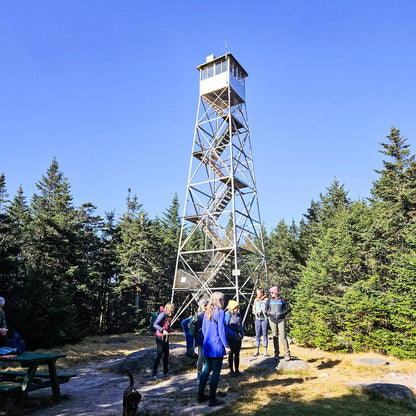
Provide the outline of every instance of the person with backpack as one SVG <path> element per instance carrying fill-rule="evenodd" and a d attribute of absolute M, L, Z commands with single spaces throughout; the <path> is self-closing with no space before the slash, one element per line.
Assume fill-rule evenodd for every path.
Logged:
<path fill-rule="evenodd" d="M 208 305 L 209 300 L 205 298 L 201 298 L 198 303 L 198 311 L 191 320 L 189 332 L 195 337 L 195 345 L 197 349 L 197 353 L 198 357 L 196 365 L 197 371 L 197 378 L 199 381 L 201 375 L 205 359 L 203 352 L 203 346 L 204 336 L 202 330 L 203 321 L 204 315 Z"/>
<path fill-rule="evenodd" d="M 204 336 L 203 347 L 203 353 L 205 357 L 205 366 L 200 376 L 198 394 L 198 403 L 204 402 L 207 398 L 204 393 L 205 388 L 210 374 L 212 372 L 210 384 L 209 402 L 208 405 L 212 407 L 224 404 L 224 401 L 216 399 L 216 392 L 218 384 L 224 355 L 230 353 L 230 349 L 226 338 L 225 329 L 225 314 L 223 309 L 225 300 L 222 292 L 214 292 L 211 296 L 210 301 L 204 314 L 202 326 L 202 331 Z"/>
<path fill-rule="evenodd" d="M 174 304 L 169 302 L 165 305 L 164 310 L 160 312 L 153 325 L 156 331 L 155 334 L 157 350 L 157 354 L 154 363 L 153 367 L 152 380 L 158 380 L 157 371 L 160 362 L 163 356 L 163 377 L 169 377 L 170 375 L 168 371 L 169 347 L 169 337 L 171 330 L 170 322 L 174 313 Z"/>
<path fill-rule="evenodd" d="M 239 312 L 239 307 L 238 303 L 234 300 L 230 300 L 228 304 L 227 311 L 225 315 L 226 330 L 226 334 L 227 338 L 230 348 L 230 353 L 228 356 L 228 362 L 230 370 L 230 377 L 236 377 L 240 375 L 239 367 L 241 346 L 242 346 L 242 341 L 244 334 L 242 318 Z"/>
<path fill-rule="evenodd" d="M 278 289 L 275 285 L 269 289 L 271 297 L 266 304 L 266 309 L 269 319 L 269 323 L 273 334 L 274 352 L 274 359 L 279 362 L 279 340 L 280 338 L 285 351 L 285 361 L 290 361 L 291 357 L 290 356 L 289 344 L 286 336 L 285 325 L 285 317 L 289 310 L 288 304 L 284 297 L 280 296 Z"/>
<path fill-rule="evenodd" d="M 190 333 L 190 323 L 193 317 L 192 313 L 191 316 L 188 317 L 184 319 L 181 323 L 184 332 L 186 343 L 186 355 L 190 357 L 193 357 L 194 345 L 195 340 L 194 335 Z"/>
<path fill-rule="evenodd" d="M 154 328 L 154 324 L 157 318 L 161 312 L 164 312 L 164 307 L 160 305 L 158 313 L 157 311 L 153 312 L 150 318 L 150 329 L 153 333 L 154 332 L 157 330 Z"/>
<path fill-rule="evenodd" d="M 253 355 L 256 358 L 259 354 L 260 341 L 261 335 L 263 336 L 264 356 L 269 356 L 267 349 L 268 347 L 268 338 L 267 334 L 268 324 L 268 316 L 266 310 L 266 306 L 268 298 L 267 294 L 264 294 L 264 289 L 261 287 L 259 287 L 255 290 L 257 295 L 254 301 L 252 311 L 255 317 L 255 332 L 256 336 L 255 345 L 256 349 Z"/>

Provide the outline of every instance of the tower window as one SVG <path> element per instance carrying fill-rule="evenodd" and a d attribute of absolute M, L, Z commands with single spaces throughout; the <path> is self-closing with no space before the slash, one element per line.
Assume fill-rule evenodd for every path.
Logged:
<path fill-rule="evenodd" d="M 221 73 L 226 71 L 226 61 L 224 61 L 216 64 L 216 68 L 215 75 L 217 75 Z"/>
<path fill-rule="evenodd" d="M 214 68 L 214 64 L 208 66 L 202 69 L 201 68 L 200 74 L 201 80 L 205 80 L 206 79 L 215 76 L 213 75 L 218 75 L 226 71 L 227 69 L 227 63 L 228 62 L 224 61 L 222 62 L 216 63 Z"/>

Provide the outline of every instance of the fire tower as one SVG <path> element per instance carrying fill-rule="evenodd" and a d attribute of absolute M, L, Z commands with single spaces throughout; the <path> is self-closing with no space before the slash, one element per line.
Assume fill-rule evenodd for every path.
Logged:
<path fill-rule="evenodd" d="M 249 129 L 245 101 L 245 80 L 248 74 L 230 52 L 217 58 L 213 55 L 208 56 L 205 63 L 198 66 L 200 78 L 200 93 L 181 230 L 172 294 L 172 300 L 177 306 L 177 318 L 194 302 L 204 295 L 208 297 L 214 291 L 224 292 L 229 299 L 234 299 L 240 303 L 245 320 L 248 308 L 243 306 L 250 304 L 261 275 L 267 276 L 265 256 Z"/>

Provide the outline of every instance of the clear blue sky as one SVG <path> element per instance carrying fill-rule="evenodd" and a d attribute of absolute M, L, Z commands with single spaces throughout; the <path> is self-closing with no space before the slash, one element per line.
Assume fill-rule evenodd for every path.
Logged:
<path fill-rule="evenodd" d="M 6 175 L 8 194 L 13 198 L 20 184 L 29 200 L 36 190 L 35 186 L 55 156 L 71 186 L 75 205 L 92 201 L 100 215 L 113 210 L 119 215 L 124 211 L 127 188 L 131 188 L 151 218 L 162 215 L 176 192 L 183 207 L 198 102 L 199 84 L 197 67 L 210 54 L 225 54 L 225 43 L 249 74 L 246 83 L 246 98 L 262 220 L 270 231 L 281 219 L 298 222 L 313 200 L 317 200 L 336 177 L 344 185 L 352 199 L 367 197 L 382 160 L 379 144 L 395 125 L 407 139 L 416 154 L 416 0 L 260 1 L 135 1 L 75 0 L 25 1 L 3 0 L 0 4 L 0 170 Z"/>

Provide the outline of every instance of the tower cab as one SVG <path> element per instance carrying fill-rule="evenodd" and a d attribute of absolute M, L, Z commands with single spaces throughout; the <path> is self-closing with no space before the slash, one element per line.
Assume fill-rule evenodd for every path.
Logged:
<path fill-rule="evenodd" d="M 233 56 L 230 52 L 226 54 L 217 58 L 213 55 L 208 56 L 205 63 L 198 66 L 197 68 L 200 72 L 200 96 L 210 104 L 214 103 L 217 106 L 223 109 L 245 102 L 245 78 L 249 75 Z M 230 101 L 229 103 L 228 86 L 230 89 Z"/>

